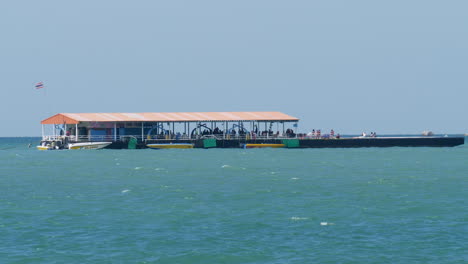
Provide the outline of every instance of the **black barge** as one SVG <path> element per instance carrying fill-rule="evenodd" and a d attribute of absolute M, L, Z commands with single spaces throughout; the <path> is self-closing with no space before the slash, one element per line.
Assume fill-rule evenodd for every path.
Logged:
<path fill-rule="evenodd" d="M 190 143 L 194 144 L 194 148 L 244 148 L 248 144 L 265 144 L 267 148 L 271 144 L 282 144 L 284 148 L 354 148 L 377 147 L 452 147 L 464 144 L 465 137 L 461 136 L 451 136 L 447 137 L 443 136 L 437 137 L 386 137 L 364 138 L 353 138 L 327 139 L 267 139 L 255 140 L 233 139 L 220 139 L 174 140 L 149 140 L 142 142 L 138 142 L 134 148 L 143 149 L 148 144 L 169 144 Z M 123 141 L 116 141 L 106 148 L 117 149 L 125 149 L 129 148 L 129 142 Z"/>

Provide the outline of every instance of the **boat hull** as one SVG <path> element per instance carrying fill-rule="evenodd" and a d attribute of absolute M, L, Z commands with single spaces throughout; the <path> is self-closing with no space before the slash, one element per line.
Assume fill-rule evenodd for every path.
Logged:
<path fill-rule="evenodd" d="M 40 150 L 52 150 L 54 149 L 50 146 L 44 146 L 41 145 L 37 146 L 37 149 Z"/>
<path fill-rule="evenodd" d="M 158 144 L 149 144 L 145 145 L 149 148 L 156 149 L 190 149 L 194 147 L 194 145 L 190 143 L 160 143 Z"/>
<path fill-rule="evenodd" d="M 452 147 L 464 144 L 464 137 L 380 137 L 372 138 L 354 138 L 334 139 L 304 140 L 300 140 L 300 148 L 350 148 L 373 147 Z"/>
<path fill-rule="evenodd" d="M 74 149 L 72 150 L 81 149 L 101 149 L 106 147 L 113 143 L 111 142 L 83 142 L 81 143 L 72 143 L 68 144 L 68 149 Z"/>
<path fill-rule="evenodd" d="M 283 144 L 265 143 L 263 143 L 257 144 L 253 143 L 243 144 L 244 149 L 245 148 L 283 148 L 286 146 Z"/>
<path fill-rule="evenodd" d="M 465 140 L 465 136 L 449 136 L 419 137 L 409 136 L 407 137 L 377 137 L 355 138 L 347 137 L 339 139 L 311 139 L 301 138 L 279 139 L 252 139 L 248 140 L 242 139 L 217 139 L 211 148 L 243 148 L 245 144 L 285 144 L 284 148 L 357 148 L 380 147 L 453 147 L 463 145 Z M 205 139 L 199 139 L 197 140 L 186 140 L 174 141 L 172 145 L 183 143 L 193 145 L 193 148 L 206 148 Z M 148 144 L 171 144 L 164 140 L 151 140 L 151 143 L 139 142 L 136 147 L 137 149 L 149 148 Z M 128 144 L 120 141 L 116 141 L 106 148 L 119 149 L 126 149 Z"/>

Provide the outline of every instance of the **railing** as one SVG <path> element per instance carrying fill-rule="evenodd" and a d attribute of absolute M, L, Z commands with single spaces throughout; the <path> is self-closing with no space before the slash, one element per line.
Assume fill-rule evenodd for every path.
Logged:
<path fill-rule="evenodd" d="M 251 140 L 284 139 L 298 138 L 301 139 L 314 139 L 314 138 L 299 134 L 293 136 L 289 135 L 279 135 L 275 134 L 271 135 L 262 135 L 240 134 L 233 135 L 231 134 L 219 134 L 197 135 L 189 136 L 191 135 L 158 135 L 144 136 L 140 135 L 126 135 L 122 136 L 106 135 L 94 135 L 90 136 L 86 135 L 79 135 L 78 140 L 75 135 L 69 136 L 49 135 L 43 136 L 43 140 L 47 140 L 51 141 L 58 140 L 66 140 L 73 142 L 82 142 L 86 141 L 101 142 L 122 141 L 126 141 L 131 138 L 135 138 L 139 141 L 156 140 L 194 140 L 203 139 L 214 138 L 218 140 Z"/>
<path fill-rule="evenodd" d="M 43 136 L 43 140 L 49 140 L 51 141 L 68 139 L 68 141 L 77 142 L 89 141 L 98 142 L 108 142 L 115 141 L 115 139 L 119 140 L 122 138 L 120 137 L 114 138 L 114 136 L 108 135 L 102 136 L 98 135 L 94 136 L 78 136 L 78 138 L 75 136 L 71 136 L 45 135 L 47 136 Z M 140 141 L 141 139 L 141 134 L 139 137 Z"/>
<path fill-rule="evenodd" d="M 195 135 L 191 136 L 183 135 L 178 136 L 176 135 L 157 135 L 145 138 L 145 140 L 191 140 L 206 139 L 213 138 L 219 140 L 256 140 L 277 139 L 285 139 L 296 138 L 294 135 L 294 137 L 283 135 L 265 135 L 259 136 L 255 135 L 255 136 L 248 134 L 238 134 L 234 135 L 230 134 L 208 134 L 204 135 Z"/>

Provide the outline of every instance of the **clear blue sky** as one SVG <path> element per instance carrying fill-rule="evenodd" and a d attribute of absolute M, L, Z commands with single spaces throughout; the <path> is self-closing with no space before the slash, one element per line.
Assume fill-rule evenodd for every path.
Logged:
<path fill-rule="evenodd" d="M 313 128 L 348 134 L 375 131 L 380 134 L 407 133 L 417 134 L 429 129 L 437 133 L 468 133 L 467 111 L 468 85 L 468 1 L 266 1 L 176 1 L 46 1 L 4 1 L 0 6 L 0 69 L 1 75 L 0 136 L 37 136 L 41 134 L 40 121 L 59 112 L 188 112 L 211 111 L 280 111 L 301 119 L 300 130 L 309 131 Z M 34 90 L 34 84 L 40 81 L 45 83 L 46 89 Z"/>

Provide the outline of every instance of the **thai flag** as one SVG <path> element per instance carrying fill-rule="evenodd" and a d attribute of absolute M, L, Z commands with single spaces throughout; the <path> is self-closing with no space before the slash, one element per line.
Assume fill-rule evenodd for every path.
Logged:
<path fill-rule="evenodd" d="M 35 86 L 36 89 L 40 89 L 44 88 L 43 82 L 38 82 Z"/>

